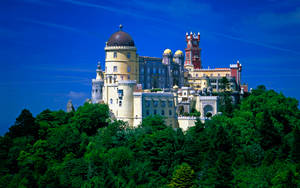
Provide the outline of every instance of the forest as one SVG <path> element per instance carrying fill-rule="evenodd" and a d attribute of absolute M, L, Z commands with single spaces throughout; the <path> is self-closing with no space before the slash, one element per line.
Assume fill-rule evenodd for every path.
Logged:
<path fill-rule="evenodd" d="M 45 110 L 34 117 L 29 110 L 24 109 L 6 134 L 0 137 L 0 187 L 10 188 L 17 187 L 23 188 L 28 187 L 50 188 L 79 187 L 87 188 L 100 187 L 138 187 L 142 188 L 151 187 L 239 187 L 243 188 L 276 187 L 300 187 L 300 113 L 297 100 L 268 89 L 263 86 L 259 86 L 246 97 L 241 100 L 239 104 L 233 106 L 227 99 L 220 107 L 222 113 L 211 118 L 203 123 L 198 119 L 195 125 L 184 132 L 180 129 L 174 129 L 169 126 L 165 125 L 163 117 L 159 116 L 146 117 L 138 128 L 129 128 L 125 122 L 110 119 L 108 106 L 104 104 L 92 104 L 86 103 L 75 111 L 71 112 Z"/>

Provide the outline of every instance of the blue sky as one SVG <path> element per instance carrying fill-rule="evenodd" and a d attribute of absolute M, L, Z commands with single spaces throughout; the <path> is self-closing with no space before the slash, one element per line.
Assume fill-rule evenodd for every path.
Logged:
<path fill-rule="evenodd" d="M 178 49 L 185 50 L 185 32 L 201 32 L 202 63 L 204 67 L 227 67 L 239 59 L 243 66 L 242 80 L 247 83 L 253 88 L 261 84 L 289 96 L 300 99 L 300 63 L 300 1 L 296 0 L 223 0 L 209 0 L 205 1 L 195 0 L 148 1 L 144 0 L 111 1 L 81 0 L 2 0 L 0 8 L 0 91 L 1 105 L 0 134 L 4 133 L 13 123 L 23 108 L 27 108 L 35 115 L 47 108 L 54 110 L 65 109 L 68 100 L 71 98 L 76 108 L 90 97 L 91 79 L 95 77 L 95 72 L 97 61 L 104 63 L 104 46 L 110 35 L 118 30 L 118 24 L 124 24 L 123 30 L 129 33 L 134 39 L 139 55 L 161 57 L 163 50 L 168 47 L 174 51 Z"/>

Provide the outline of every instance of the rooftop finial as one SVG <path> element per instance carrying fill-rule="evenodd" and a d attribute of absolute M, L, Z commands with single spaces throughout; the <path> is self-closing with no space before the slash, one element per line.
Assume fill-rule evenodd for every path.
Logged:
<path fill-rule="evenodd" d="M 101 69 L 100 61 L 98 61 L 97 66 L 98 69 Z"/>
<path fill-rule="evenodd" d="M 119 25 L 120 31 L 121 31 L 123 27 L 123 25 L 121 24 Z"/>

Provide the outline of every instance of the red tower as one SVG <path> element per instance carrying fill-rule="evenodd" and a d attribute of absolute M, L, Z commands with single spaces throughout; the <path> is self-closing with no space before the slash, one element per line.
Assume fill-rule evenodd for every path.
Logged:
<path fill-rule="evenodd" d="M 187 32 L 186 35 L 187 48 L 185 50 L 185 57 L 186 57 L 185 61 L 185 65 L 193 65 L 195 69 L 200 69 L 202 68 L 201 61 L 201 50 L 199 47 L 200 38 L 200 34 L 199 31 L 197 36 L 194 32 L 194 35 L 191 31 L 190 36 Z"/>

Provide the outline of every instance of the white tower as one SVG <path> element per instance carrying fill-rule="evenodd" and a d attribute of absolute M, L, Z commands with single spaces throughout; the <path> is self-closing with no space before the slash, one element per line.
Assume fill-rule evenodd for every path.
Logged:
<path fill-rule="evenodd" d="M 103 87 L 104 83 L 103 78 L 103 73 L 101 69 L 100 63 L 99 61 L 97 67 L 96 72 L 97 74 L 96 79 L 92 79 L 92 103 L 100 103 L 103 99 Z"/>
<path fill-rule="evenodd" d="M 134 107 L 134 98 L 133 96 L 134 90 L 136 86 L 136 81 L 134 80 L 124 80 L 118 82 L 118 96 L 117 119 L 124 120 L 122 121 L 126 121 L 130 124 L 128 125 L 133 125 Z"/>

